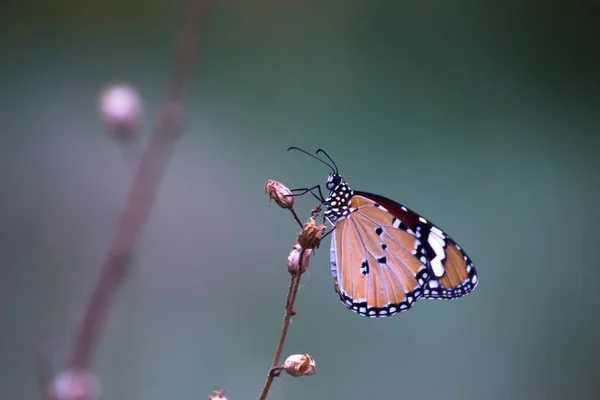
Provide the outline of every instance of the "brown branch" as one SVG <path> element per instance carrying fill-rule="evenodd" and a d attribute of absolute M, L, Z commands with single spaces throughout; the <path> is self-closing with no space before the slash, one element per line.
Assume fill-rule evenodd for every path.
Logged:
<path fill-rule="evenodd" d="M 259 397 L 259 400 L 265 400 L 275 377 L 276 377 L 280 374 L 281 368 L 279 362 L 292 317 L 295 315 L 294 306 L 297 295 L 302 274 L 308 268 L 308 259 L 305 255 L 313 250 L 306 249 L 302 249 L 300 260 L 298 264 L 298 271 L 291 274 L 291 279 L 288 291 L 285 314 L 281 332 L 275 352 L 272 364 L 267 377 L 266 381 Z"/>
<path fill-rule="evenodd" d="M 139 241 L 142 230 L 151 211 L 161 177 L 168 163 L 176 140 L 180 133 L 183 123 L 184 105 L 191 82 L 198 50 L 201 31 L 205 24 L 207 7 L 204 0 L 190 0 L 177 44 L 171 81 L 167 87 L 163 106 L 154 128 L 153 133 L 136 171 L 124 209 L 117 223 L 113 239 L 106 256 L 96 286 L 93 291 L 86 311 L 77 332 L 73 348 L 68 361 L 68 368 L 79 369 L 89 369 L 94 351 L 98 343 L 117 292 L 125 277 L 136 246 Z"/>
<path fill-rule="evenodd" d="M 294 218 L 301 228 L 303 227 L 303 223 L 302 222 L 298 216 L 294 208 L 292 208 L 294 207 L 290 208 L 290 212 L 291 212 Z"/>
<path fill-rule="evenodd" d="M 314 372 L 314 362 L 311 357 L 305 369 L 303 362 L 291 371 L 289 366 L 280 366 L 279 362 L 292 317 L 295 315 L 294 306 L 302 274 L 307 270 L 312 249 L 318 247 L 325 225 L 316 226 L 316 217 L 321 211 L 321 206 L 317 207 L 311 211 L 311 217 L 306 224 L 302 224 L 294 208 L 294 197 L 292 193 L 285 185 L 273 180 L 268 180 L 265 184 L 265 192 L 270 196 L 270 201 L 273 200 L 282 208 L 290 210 L 295 220 L 301 226 L 301 231 L 287 260 L 287 266 L 291 277 L 286 302 L 284 320 L 272 363 L 268 373 L 267 378 L 258 400 L 265 400 L 275 377 L 279 376 L 283 368 L 295 376 L 306 375 Z M 303 368 L 299 374 L 299 368 Z"/>

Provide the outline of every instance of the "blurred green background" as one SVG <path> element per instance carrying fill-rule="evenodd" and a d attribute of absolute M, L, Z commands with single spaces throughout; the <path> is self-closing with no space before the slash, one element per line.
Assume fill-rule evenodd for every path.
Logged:
<path fill-rule="evenodd" d="M 286 153 L 287 146 L 327 149 L 352 187 L 389 196 L 432 219 L 464 247 L 478 267 L 481 283 L 475 293 L 454 302 L 421 301 L 410 312 L 386 319 L 366 319 L 347 310 L 335 295 L 329 269 L 328 239 L 314 257 L 303 281 L 285 354 L 307 352 L 317 360 L 317 375 L 307 378 L 284 377 L 276 381 L 270 399 L 589 399 L 600 398 L 597 293 L 600 142 L 600 9 L 596 2 L 486 1 L 235 1 L 214 2 L 190 98 L 187 124 L 164 179 L 128 281 L 120 293 L 93 367 L 104 384 L 103 399 L 203 399 L 213 390 L 225 388 L 230 400 L 256 398 L 264 381 L 280 330 L 288 281 L 285 259 L 299 230 L 289 214 L 269 204 L 262 185 L 274 178 L 293 188 L 325 183 L 327 167 L 298 153 Z M 3 187 L 0 206 L 0 399 L 38 398 L 33 359 L 34 344 L 40 334 L 50 334 L 59 343 L 51 362 L 62 366 L 132 178 L 117 147 L 105 132 L 96 112 L 97 93 L 108 84 L 125 81 L 137 86 L 144 98 L 146 132 L 152 125 L 172 64 L 172 47 L 186 3 L 180 1 L 7 2 L 0 18 L 0 181 Z M 315 201 L 307 196 L 296 202 L 304 219 Z"/>

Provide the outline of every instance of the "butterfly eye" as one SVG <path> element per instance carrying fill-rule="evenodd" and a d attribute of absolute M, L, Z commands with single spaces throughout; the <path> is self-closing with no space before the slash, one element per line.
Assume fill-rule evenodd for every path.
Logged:
<path fill-rule="evenodd" d="M 342 180 L 340 176 L 336 174 L 330 174 L 328 181 L 326 185 L 327 189 L 331 191 L 332 190 L 333 190 L 341 184 Z"/>

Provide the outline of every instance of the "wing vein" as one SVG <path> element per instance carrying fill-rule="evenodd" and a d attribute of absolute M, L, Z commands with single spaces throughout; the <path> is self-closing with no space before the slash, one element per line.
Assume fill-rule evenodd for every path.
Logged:
<path fill-rule="evenodd" d="M 368 252 L 378 265 L 374 266 L 378 269 L 380 279 L 385 295 L 386 305 L 389 304 L 389 298 L 383 272 L 377 261 L 377 257 L 368 247 L 365 243 L 364 239 L 361 234 L 357 226 L 358 222 L 350 218 L 350 220 L 355 228 L 356 234 L 360 240 L 363 247 L 365 251 L 365 259 Z M 368 296 L 370 284 L 371 274 L 370 272 L 367 276 L 367 304 L 369 298 Z M 377 290 L 375 290 L 375 295 L 377 298 Z M 379 309 L 380 307 L 375 306 Z M 369 261 L 367 258 L 367 262 Z M 374 281 L 377 282 L 377 280 Z"/>

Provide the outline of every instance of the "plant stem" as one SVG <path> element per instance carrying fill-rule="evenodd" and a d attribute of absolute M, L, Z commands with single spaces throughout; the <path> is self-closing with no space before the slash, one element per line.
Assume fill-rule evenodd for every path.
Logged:
<path fill-rule="evenodd" d="M 302 252 L 299 264 L 298 272 L 291 275 L 291 279 L 288 291 L 285 314 L 281 332 L 275 352 L 272 364 L 267 377 L 266 381 L 259 397 L 259 400 L 265 400 L 275 377 L 279 376 L 280 369 L 278 368 L 281 355 L 292 317 L 295 315 L 294 306 L 298 291 L 302 274 L 300 271 L 307 269 L 302 265 L 309 260 L 305 256 L 306 252 L 311 250 L 302 250 Z"/>
<path fill-rule="evenodd" d="M 166 90 L 163 107 L 155 125 L 153 134 L 137 168 L 126 204 L 118 221 L 112 242 L 108 250 L 96 285 L 92 293 L 85 313 L 77 332 L 73 348 L 68 361 L 68 368 L 79 369 L 89 369 L 93 354 L 102 332 L 118 290 L 127 274 L 129 265 L 143 228 L 152 208 L 161 178 L 170 158 L 176 140 L 180 133 L 183 122 L 184 106 L 188 90 L 191 84 L 201 31 L 206 9 L 204 0 L 190 0 L 177 45 L 171 81 Z"/>
<path fill-rule="evenodd" d="M 291 212 L 294 218 L 299 225 L 302 230 L 303 225 L 302 221 L 301 221 L 296 212 L 294 209 L 295 208 L 290 208 L 290 212 Z"/>

